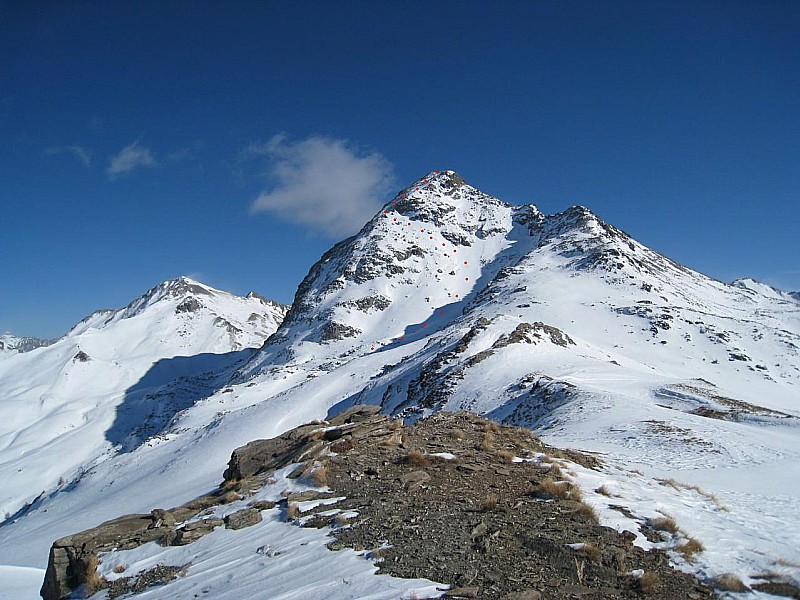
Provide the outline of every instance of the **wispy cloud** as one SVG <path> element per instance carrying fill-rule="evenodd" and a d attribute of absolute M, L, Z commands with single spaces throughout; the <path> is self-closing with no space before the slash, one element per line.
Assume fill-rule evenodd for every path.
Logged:
<path fill-rule="evenodd" d="M 181 162 L 195 158 L 199 153 L 205 150 L 206 146 L 205 142 L 201 140 L 197 140 L 190 145 L 180 148 L 168 154 L 166 158 L 171 162 Z"/>
<path fill-rule="evenodd" d="M 108 176 L 113 179 L 141 167 L 152 167 L 156 165 L 156 162 L 148 148 L 139 145 L 139 141 L 136 141 L 123 148 L 116 154 L 111 157 L 107 171 Z"/>
<path fill-rule="evenodd" d="M 253 212 L 271 212 L 286 220 L 307 226 L 332 238 L 355 233 L 382 205 L 382 196 L 389 191 L 394 181 L 392 164 L 378 152 L 364 152 L 346 141 L 320 137 L 312 137 L 296 142 L 288 141 L 284 135 L 277 135 L 265 143 L 251 144 L 244 151 L 251 156 L 266 156 L 269 161 L 269 177 L 276 183 L 271 190 L 262 192 L 251 205 Z"/>
<path fill-rule="evenodd" d="M 67 153 L 72 155 L 76 158 L 88 169 L 91 165 L 91 154 L 89 150 L 79 145 L 67 145 L 63 146 L 56 146 L 45 149 L 45 155 L 54 155 Z"/>

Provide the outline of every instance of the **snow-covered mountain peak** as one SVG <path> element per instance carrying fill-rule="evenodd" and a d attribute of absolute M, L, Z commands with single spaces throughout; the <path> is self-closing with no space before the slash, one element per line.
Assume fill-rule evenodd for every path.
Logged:
<path fill-rule="evenodd" d="M 30 351 L 40 347 L 51 345 L 56 340 L 48 340 L 26 336 L 17 336 L 10 332 L 7 332 L 0 335 L 0 352 L 16 352 L 21 353 Z"/>
<path fill-rule="evenodd" d="M 767 284 L 761 282 L 751 278 L 740 278 L 733 281 L 730 285 L 745 291 L 752 295 L 757 295 L 769 298 L 786 301 L 786 300 L 796 302 L 800 301 L 800 294 L 797 292 L 788 292 Z"/>

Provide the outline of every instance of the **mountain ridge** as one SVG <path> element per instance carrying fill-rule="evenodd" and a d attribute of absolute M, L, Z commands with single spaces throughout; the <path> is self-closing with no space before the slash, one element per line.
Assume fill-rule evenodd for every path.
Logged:
<path fill-rule="evenodd" d="M 574 478 L 608 526 L 638 531 L 665 510 L 708 548 L 687 570 L 715 575 L 733 571 L 749 584 L 756 574 L 783 568 L 768 559 L 795 561 L 796 549 L 782 547 L 778 540 L 800 536 L 800 522 L 785 517 L 798 511 L 788 483 L 800 456 L 794 441 L 800 415 L 796 391 L 800 382 L 800 307 L 786 298 L 725 284 L 675 263 L 578 205 L 549 217 L 532 206 L 514 207 L 471 188 L 455 172 L 434 173 L 401 190 L 354 236 L 335 245 L 310 270 L 299 287 L 291 311 L 273 336 L 190 377 L 169 381 L 171 362 L 160 370 L 157 389 L 141 389 L 134 407 L 173 398 L 183 408 L 166 421 L 156 414 L 158 436 L 135 435 L 126 451 L 95 465 L 72 485 L 67 504 L 60 493 L 43 499 L 23 517 L 0 528 L 0 563 L 12 560 L 10 548 L 24 538 L 27 547 L 13 555 L 14 564 L 39 566 L 53 538 L 119 515 L 121 506 L 128 512 L 148 512 L 155 506 L 175 506 L 212 488 L 232 450 L 253 439 L 273 437 L 303 423 L 332 416 L 355 404 L 377 405 L 385 413 L 411 422 L 441 411 L 469 411 L 503 423 L 533 429 L 549 443 L 601 453 L 608 465 L 599 476 L 576 471 Z M 180 320 L 208 314 L 206 307 L 175 314 L 181 297 L 166 311 Z M 53 529 L 49 539 L 35 533 L 45 522 Z M 94 366 L 95 352 L 86 347 L 90 360 L 75 367 Z M 614 505 L 634 515 L 624 519 Z M 613 496 L 592 491 L 605 486 Z"/>

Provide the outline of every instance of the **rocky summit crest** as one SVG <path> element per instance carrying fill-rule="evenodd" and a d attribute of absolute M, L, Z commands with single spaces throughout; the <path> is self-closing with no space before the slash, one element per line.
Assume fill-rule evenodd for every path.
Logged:
<path fill-rule="evenodd" d="M 284 522 L 294 526 L 327 530 L 330 550 L 352 548 L 374 561 L 380 572 L 405 579 L 423 578 L 440 584 L 436 597 L 462 598 L 563 600 L 592 595 L 608 598 L 638 598 L 644 593 L 656 600 L 713 598 L 712 591 L 690 575 L 672 569 L 665 551 L 646 552 L 632 544 L 637 535 L 601 527 L 592 508 L 583 502 L 580 491 L 563 472 L 573 468 L 599 469 L 600 462 L 593 456 L 546 446 L 528 430 L 504 426 L 467 414 L 441 413 L 408 427 L 377 412 L 377 406 L 355 406 L 326 421 L 306 424 L 272 439 L 256 440 L 234 451 L 218 490 L 168 510 L 155 508 L 148 514 L 127 515 L 54 542 L 41 595 L 46 600 L 63 600 L 81 586 L 93 592 L 106 588 L 111 599 L 159 584 L 167 595 L 191 571 L 198 540 L 229 539 L 250 530 Z M 153 553 L 164 554 L 169 547 L 182 547 L 180 564 L 171 562 L 140 570 L 126 566 L 125 553 L 153 541 Z M 245 560 L 275 559 L 285 550 L 266 544 Z M 293 482 L 306 485 L 305 491 L 284 491 L 276 502 L 261 499 L 270 489 L 279 490 Z M 99 562 L 120 565 L 110 576 L 98 574 Z"/>

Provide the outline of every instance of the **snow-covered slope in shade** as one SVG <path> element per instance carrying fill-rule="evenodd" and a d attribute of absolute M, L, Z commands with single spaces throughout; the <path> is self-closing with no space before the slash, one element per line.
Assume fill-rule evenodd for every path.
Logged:
<path fill-rule="evenodd" d="M 135 447 L 167 425 L 176 411 L 213 392 L 224 371 L 245 360 L 277 328 L 287 308 L 252 294 L 242 298 L 183 277 L 160 284 L 121 310 L 94 312 L 54 344 L 27 352 L 0 355 L 0 408 L 4 417 L 0 421 L 0 514 L 14 515 L 37 497 L 69 484 L 100 459 Z M 167 391 L 159 389 L 171 383 Z"/>
<path fill-rule="evenodd" d="M 695 565 L 683 565 L 709 577 L 730 570 L 743 577 L 778 568 L 800 561 L 798 548 L 782 541 L 800 537 L 800 502 L 791 487 L 800 477 L 797 443 L 800 389 L 800 305 L 790 298 L 746 286 L 724 284 L 668 260 L 580 206 L 547 216 L 532 206 L 510 206 L 469 186 L 453 171 L 433 172 L 401 191 L 354 237 L 335 245 L 310 271 L 299 288 L 292 308 L 276 334 L 245 364 L 215 370 L 206 388 L 174 382 L 159 393 L 192 400 L 161 435 L 93 468 L 66 492 L 42 499 L 31 512 L 0 529 L 0 564 L 43 568 L 52 540 L 119 515 L 176 505 L 213 488 L 233 449 L 253 439 L 269 437 L 357 402 L 380 404 L 388 411 L 414 418 L 433 411 L 466 409 L 507 422 L 532 427 L 550 443 L 599 451 L 608 465 L 602 476 L 625 497 L 588 496 L 611 526 L 636 528 L 607 505 L 628 505 L 646 517 L 659 509 L 674 513 L 680 524 L 708 547 Z M 654 479 L 671 477 L 716 494 L 728 511 L 662 484 Z M 635 464 L 645 475 L 629 472 Z"/>

